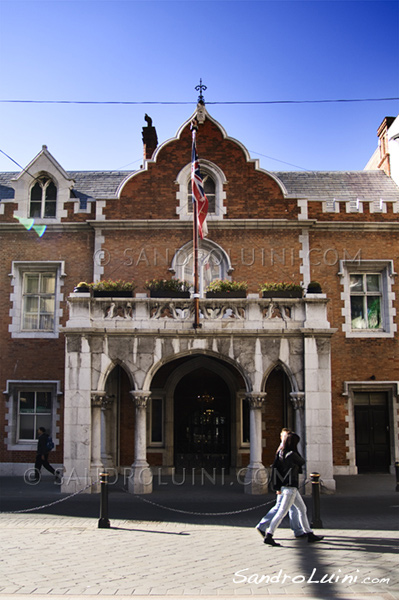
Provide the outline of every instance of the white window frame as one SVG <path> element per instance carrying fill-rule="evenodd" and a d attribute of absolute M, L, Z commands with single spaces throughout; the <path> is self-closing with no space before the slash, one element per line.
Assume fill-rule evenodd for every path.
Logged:
<path fill-rule="evenodd" d="M 209 160 L 199 159 L 201 175 L 207 174 L 211 176 L 215 184 L 215 211 L 208 214 L 207 219 L 208 223 L 217 220 L 222 220 L 228 209 L 224 206 L 226 198 L 226 193 L 223 188 L 227 180 L 222 170 L 216 165 Z M 176 182 L 178 189 L 176 196 L 178 203 L 176 212 L 180 219 L 184 221 L 189 221 L 193 219 L 193 212 L 188 210 L 188 184 L 191 178 L 191 163 L 188 163 L 180 172 L 177 177 Z"/>
<path fill-rule="evenodd" d="M 60 405 L 58 397 L 62 395 L 61 388 L 61 382 L 58 380 L 8 380 L 6 389 L 4 393 L 9 398 L 6 402 L 6 417 L 7 424 L 5 428 L 6 433 L 5 437 L 5 441 L 7 445 L 7 450 L 13 451 L 17 450 L 30 451 L 36 451 L 37 447 L 37 440 L 19 440 L 19 401 L 20 393 L 28 391 L 32 392 L 50 392 L 52 397 L 51 428 L 49 432 L 53 439 L 55 446 L 59 445 L 59 429 L 57 423 Z"/>
<path fill-rule="evenodd" d="M 49 338 L 54 339 L 59 337 L 60 320 L 62 316 L 63 312 L 60 305 L 64 298 L 61 289 L 64 283 L 65 272 L 64 267 L 64 261 L 13 261 L 12 266 L 12 270 L 10 274 L 13 290 L 10 296 L 10 300 L 12 304 L 10 311 L 12 322 L 8 329 L 12 338 Z M 54 327 L 52 331 L 42 330 L 26 330 L 22 329 L 23 313 L 24 273 L 36 273 L 38 272 L 45 273 L 54 272 L 56 278 L 55 285 Z"/>
<path fill-rule="evenodd" d="M 392 289 L 395 274 L 392 260 L 370 260 L 348 261 L 342 260 L 340 263 L 340 269 L 339 273 L 343 290 L 341 294 L 341 299 L 344 304 L 342 311 L 342 315 L 345 319 L 342 328 L 347 338 L 372 338 L 393 337 L 397 330 L 397 325 L 393 322 L 396 315 L 396 310 L 393 305 L 395 299 L 395 295 Z M 381 309 L 382 329 L 375 330 L 371 329 L 352 329 L 350 282 L 350 274 L 379 274 L 381 278 Z"/>

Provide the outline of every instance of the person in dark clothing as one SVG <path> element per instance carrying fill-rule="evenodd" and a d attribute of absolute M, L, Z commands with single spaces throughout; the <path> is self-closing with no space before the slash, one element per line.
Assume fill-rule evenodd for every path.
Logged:
<path fill-rule="evenodd" d="M 297 447 L 300 439 L 297 434 L 290 432 L 286 437 L 281 448 L 277 454 L 273 467 L 273 483 L 276 490 L 280 490 L 282 498 L 280 505 L 267 530 L 264 543 L 273 546 L 281 546 L 273 538 L 274 533 L 293 504 L 297 509 L 299 514 L 299 518 L 303 531 L 307 534 L 308 542 L 313 543 L 323 540 L 323 536 L 316 536 L 311 529 L 308 522 L 306 506 L 298 490 L 299 478 L 299 474 L 302 473 L 302 467 L 306 462 L 297 451 Z"/>
<path fill-rule="evenodd" d="M 59 473 L 52 467 L 48 461 L 49 452 L 47 444 L 49 437 L 44 427 L 39 427 L 38 432 L 38 438 L 37 451 L 35 463 L 35 479 L 39 481 L 42 466 L 52 474 L 55 476 L 56 482 L 59 478 Z"/>

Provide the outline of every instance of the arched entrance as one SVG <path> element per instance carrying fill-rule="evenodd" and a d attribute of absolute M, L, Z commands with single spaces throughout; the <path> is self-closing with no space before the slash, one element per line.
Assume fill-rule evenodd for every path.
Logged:
<path fill-rule="evenodd" d="M 265 390 L 267 394 L 266 399 L 266 408 L 263 417 L 264 425 L 263 430 L 266 434 L 266 442 L 263 451 L 263 463 L 267 465 L 273 462 L 276 449 L 279 444 L 280 431 L 284 427 L 291 429 L 295 429 L 294 414 L 292 403 L 290 399 L 291 385 L 288 376 L 280 365 L 277 365 L 271 372 L 268 377 Z"/>
<path fill-rule="evenodd" d="M 176 468 L 187 467 L 185 468 L 229 469 L 231 461 L 231 408 L 232 402 L 230 390 L 222 378 L 216 373 L 205 368 L 201 368 L 184 376 L 175 388 L 174 401 L 174 463 Z"/>

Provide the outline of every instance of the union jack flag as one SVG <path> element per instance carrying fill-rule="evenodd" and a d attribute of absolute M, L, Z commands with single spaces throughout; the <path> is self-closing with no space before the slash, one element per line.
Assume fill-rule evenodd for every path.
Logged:
<path fill-rule="evenodd" d="M 206 220 L 208 209 L 208 200 L 205 194 L 200 170 L 198 157 L 196 149 L 196 126 L 193 124 L 192 131 L 192 166 L 191 171 L 192 193 L 192 201 L 197 203 L 198 229 L 199 234 L 202 240 L 208 233 Z"/>

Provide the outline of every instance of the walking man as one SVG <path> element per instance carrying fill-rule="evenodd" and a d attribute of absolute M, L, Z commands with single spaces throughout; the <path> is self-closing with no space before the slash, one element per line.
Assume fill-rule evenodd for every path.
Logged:
<path fill-rule="evenodd" d="M 52 474 L 55 476 L 55 482 L 58 483 L 59 481 L 59 473 L 52 467 L 48 461 L 48 458 L 50 450 L 48 446 L 49 435 L 46 433 L 46 429 L 43 427 L 38 427 L 38 438 L 37 451 L 35 463 L 35 479 L 37 482 L 40 478 L 41 470 L 42 466 Z"/>

